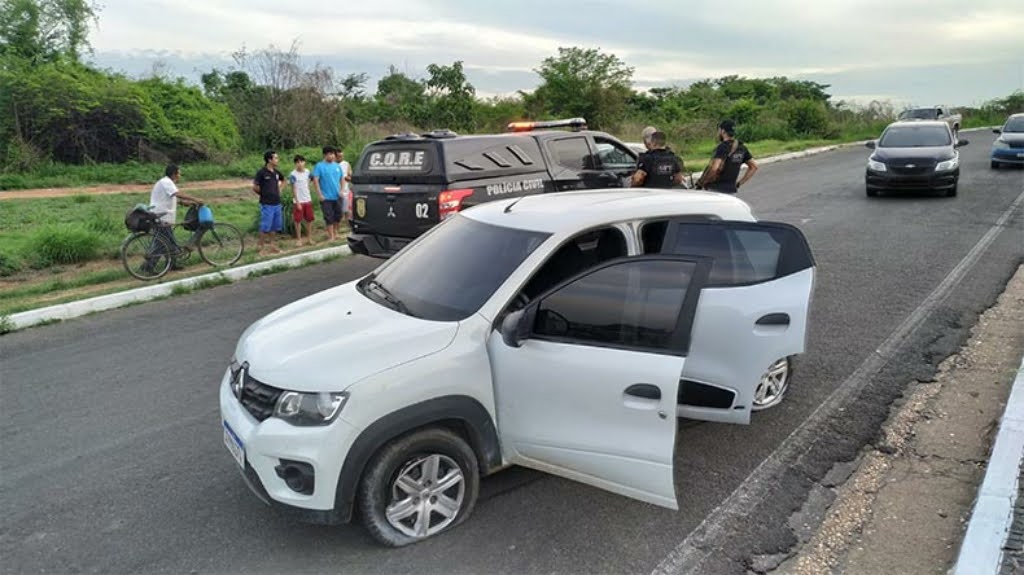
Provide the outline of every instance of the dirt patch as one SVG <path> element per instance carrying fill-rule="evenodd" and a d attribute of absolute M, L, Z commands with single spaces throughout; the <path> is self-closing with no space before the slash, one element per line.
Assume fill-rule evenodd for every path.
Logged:
<path fill-rule="evenodd" d="M 877 443 L 862 453 L 856 473 L 835 491 L 836 498 L 823 521 L 805 545 L 775 572 L 790 575 L 843 573 L 943 574 L 954 564 L 978 488 L 983 476 L 996 427 L 1002 415 L 1024 348 L 1024 267 L 1019 269 L 996 304 L 981 316 L 967 344 L 940 365 L 935 381 L 921 383 L 909 389 L 907 398 L 893 411 Z"/>
<path fill-rule="evenodd" d="M 109 184 L 98 186 L 67 188 L 42 188 L 25 190 L 5 191 L 0 192 L 0 200 L 47 198 L 68 197 L 78 195 L 99 195 L 150 192 L 154 184 Z M 230 189 L 248 186 L 248 180 L 243 178 L 194 182 L 182 184 L 179 187 L 182 192 L 221 189 Z"/>

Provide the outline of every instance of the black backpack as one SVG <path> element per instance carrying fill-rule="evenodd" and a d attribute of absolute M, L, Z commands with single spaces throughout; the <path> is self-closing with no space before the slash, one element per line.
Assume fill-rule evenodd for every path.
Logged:
<path fill-rule="evenodd" d="M 143 206 L 137 206 L 127 212 L 125 218 L 125 224 L 128 230 L 134 232 L 146 232 L 151 230 L 157 218 L 158 217 Z"/>

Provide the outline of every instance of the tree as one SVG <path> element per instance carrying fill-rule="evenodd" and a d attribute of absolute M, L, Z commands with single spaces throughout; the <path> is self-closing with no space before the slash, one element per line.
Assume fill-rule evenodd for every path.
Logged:
<path fill-rule="evenodd" d="M 597 49 L 572 48 L 559 48 L 559 55 L 546 58 L 535 72 L 541 77 L 542 82 L 535 92 L 526 96 L 528 109 L 538 107 L 550 114 L 558 116 L 583 116 L 592 127 L 606 129 L 614 126 L 621 121 L 628 100 L 632 94 L 632 77 L 634 70 L 613 54 L 605 54 Z"/>
<path fill-rule="evenodd" d="M 351 73 L 344 77 L 340 82 L 340 90 L 338 94 L 343 100 L 359 102 L 362 102 L 365 97 L 365 92 L 366 84 L 369 78 L 368 74 L 364 73 Z"/>
<path fill-rule="evenodd" d="M 3 0 L 0 4 L 0 55 L 25 61 L 33 65 L 54 61 L 60 58 L 66 58 L 77 62 L 84 53 L 90 50 L 88 38 L 90 24 L 97 20 L 98 6 L 88 0 Z"/>
<path fill-rule="evenodd" d="M 418 125 L 424 114 L 427 103 L 424 84 L 417 81 L 398 71 L 396 67 L 390 66 L 387 74 L 378 83 L 375 99 L 378 104 L 378 119 L 386 121 L 403 120 Z"/>
<path fill-rule="evenodd" d="M 427 69 L 430 76 L 425 83 L 430 104 L 430 116 L 428 120 L 437 128 L 474 129 L 474 106 L 476 91 L 466 78 L 461 61 L 456 61 L 450 66 L 430 64 Z"/>

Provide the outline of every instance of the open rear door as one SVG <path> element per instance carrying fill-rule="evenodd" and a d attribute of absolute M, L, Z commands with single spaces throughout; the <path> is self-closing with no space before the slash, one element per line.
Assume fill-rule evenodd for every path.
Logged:
<path fill-rule="evenodd" d="M 668 224 L 662 253 L 712 258 L 712 263 L 707 285 L 702 289 L 694 320 L 690 348 L 681 380 L 678 413 L 682 417 L 721 422 L 747 424 L 763 378 L 774 363 L 804 351 L 809 307 L 814 284 L 815 264 L 805 237 L 798 229 L 787 224 L 766 222 L 678 221 Z"/>

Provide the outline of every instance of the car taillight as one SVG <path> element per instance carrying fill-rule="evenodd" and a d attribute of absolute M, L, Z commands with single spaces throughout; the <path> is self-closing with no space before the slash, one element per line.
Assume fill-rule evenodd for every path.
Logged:
<path fill-rule="evenodd" d="M 438 207 L 439 219 L 443 221 L 449 217 L 454 215 L 462 209 L 462 203 L 464 199 L 473 194 L 473 189 L 458 189 L 454 190 L 449 190 L 441 192 L 438 198 Z"/>

